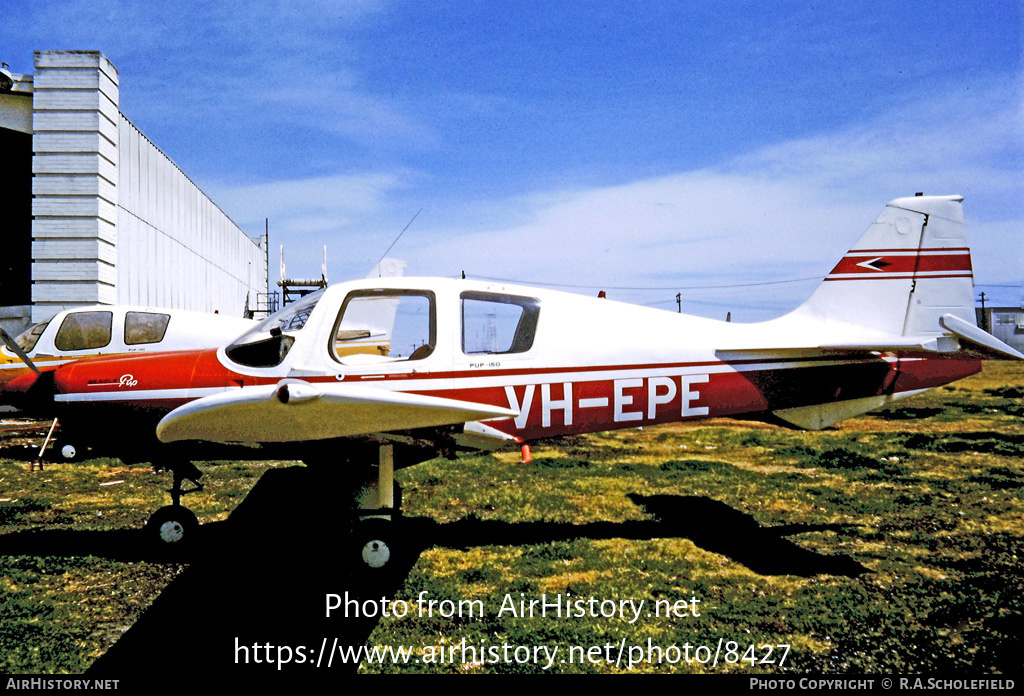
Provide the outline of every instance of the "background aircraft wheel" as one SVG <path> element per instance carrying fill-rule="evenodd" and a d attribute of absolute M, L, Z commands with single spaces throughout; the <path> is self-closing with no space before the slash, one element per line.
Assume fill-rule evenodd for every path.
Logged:
<path fill-rule="evenodd" d="M 61 462 L 75 462 L 83 459 L 86 449 L 70 440 L 58 440 L 49 447 L 45 456 L 51 460 Z"/>
<path fill-rule="evenodd" d="M 373 572 L 381 572 L 389 567 L 395 552 L 394 542 L 393 525 L 390 521 L 382 519 L 367 519 L 358 523 L 356 536 L 357 550 L 363 568 Z"/>
<path fill-rule="evenodd" d="M 146 526 L 147 536 L 159 546 L 178 548 L 190 543 L 198 530 L 199 524 L 195 515 L 188 509 L 179 505 L 170 505 L 159 509 L 152 516 Z"/>

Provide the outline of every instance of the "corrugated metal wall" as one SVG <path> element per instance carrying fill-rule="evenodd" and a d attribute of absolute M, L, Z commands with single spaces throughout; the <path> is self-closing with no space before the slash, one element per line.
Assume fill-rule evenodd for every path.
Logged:
<path fill-rule="evenodd" d="M 119 303 L 179 308 L 241 316 L 248 302 L 254 306 L 257 293 L 266 291 L 266 252 L 245 235 L 189 178 L 122 114 L 118 128 L 119 144 L 117 287 Z"/>
<path fill-rule="evenodd" d="M 115 67 L 97 51 L 40 51 L 35 54 L 32 94 L 32 320 L 41 322 L 68 306 L 97 303 L 133 304 L 204 311 L 240 316 L 267 287 L 266 252 L 238 228 L 182 171 L 119 112 L 119 77 Z"/>

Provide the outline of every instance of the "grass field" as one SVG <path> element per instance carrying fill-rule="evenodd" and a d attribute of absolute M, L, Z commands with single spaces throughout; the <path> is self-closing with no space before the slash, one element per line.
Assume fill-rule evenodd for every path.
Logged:
<path fill-rule="evenodd" d="M 1020 672 L 1024 665 L 1024 365 L 990 361 L 982 374 L 814 434 L 767 425 L 726 420 L 607 433 L 536 445 L 532 464 L 521 464 L 517 451 L 429 462 L 400 472 L 406 514 L 472 533 L 423 552 L 396 598 L 413 604 L 423 591 L 433 599 L 478 600 L 485 612 L 453 617 L 410 615 L 380 621 L 368 644 L 414 646 L 422 659 L 430 646 L 559 645 L 565 658 L 570 646 L 637 646 L 734 645 L 729 659 L 712 664 L 641 660 L 632 666 L 603 659 L 554 666 L 558 672 L 892 672 L 974 674 Z M 183 567 L 180 563 L 119 560 L 95 556 L 0 555 L 0 672 L 81 672 L 132 623 Z M 23 458 L 3 458 L 0 469 L 0 542 L 48 530 L 86 532 L 140 527 L 152 510 L 164 504 L 167 475 L 109 460 L 51 466 L 30 474 Z M 526 600 L 567 593 L 573 597 L 674 603 L 699 598 L 699 611 L 666 617 L 564 619 L 497 615 L 506 597 Z M 224 519 L 270 464 L 222 463 L 207 467 L 206 490 L 187 501 L 204 523 Z M 541 663 L 458 661 L 415 665 L 417 671 L 470 672 L 544 671 Z M 414 665 L 364 665 L 362 671 L 409 671 Z"/>

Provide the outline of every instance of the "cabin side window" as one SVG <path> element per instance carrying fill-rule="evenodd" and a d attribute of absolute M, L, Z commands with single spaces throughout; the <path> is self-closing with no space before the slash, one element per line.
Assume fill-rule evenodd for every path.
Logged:
<path fill-rule="evenodd" d="M 61 325 L 55 337 L 55 347 L 62 351 L 73 351 L 103 348 L 109 344 L 111 339 L 112 319 L 112 313 L 107 311 L 96 311 L 92 312 L 75 312 L 67 315 Z"/>
<path fill-rule="evenodd" d="M 477 292 L 463 292 L 461 296 L 462 330 L 462 349 L 464 354 L 509 354 L 526 352 L 533 346 L 540 309 L 538 299 L 493 293 Z"/>
<path fill-rule="evenodd" d="M 330 351 L 334 358 L 345 365 L 354 365 L 424 359 L 432 353 L 436 344 L 435 298 L 431 291 L 374 289 L 350 292 L 346 299 L 332 333 Z"/>
<path fill-rule="evenodd" d="M 125 317 L 124 336 L 126 345 L 134 345 L 158 343 L 164 339 L 171 315 L 145 312 L 127 312 Z"/>

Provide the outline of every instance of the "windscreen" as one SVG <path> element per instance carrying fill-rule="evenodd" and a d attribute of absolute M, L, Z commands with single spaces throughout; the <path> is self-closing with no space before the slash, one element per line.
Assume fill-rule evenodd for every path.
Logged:
<path fill-rule="evenodd" d="M 260 323 L 235 341 L 226 351 L 227 357 L 238 364 L 254 367 L 272 367 L 278 365 L 283 361 L 294 342 L 294 334 L 304 327 L 317 303 L 323 296 L 324 290 L 319 290 L 283 308 Z"/>

